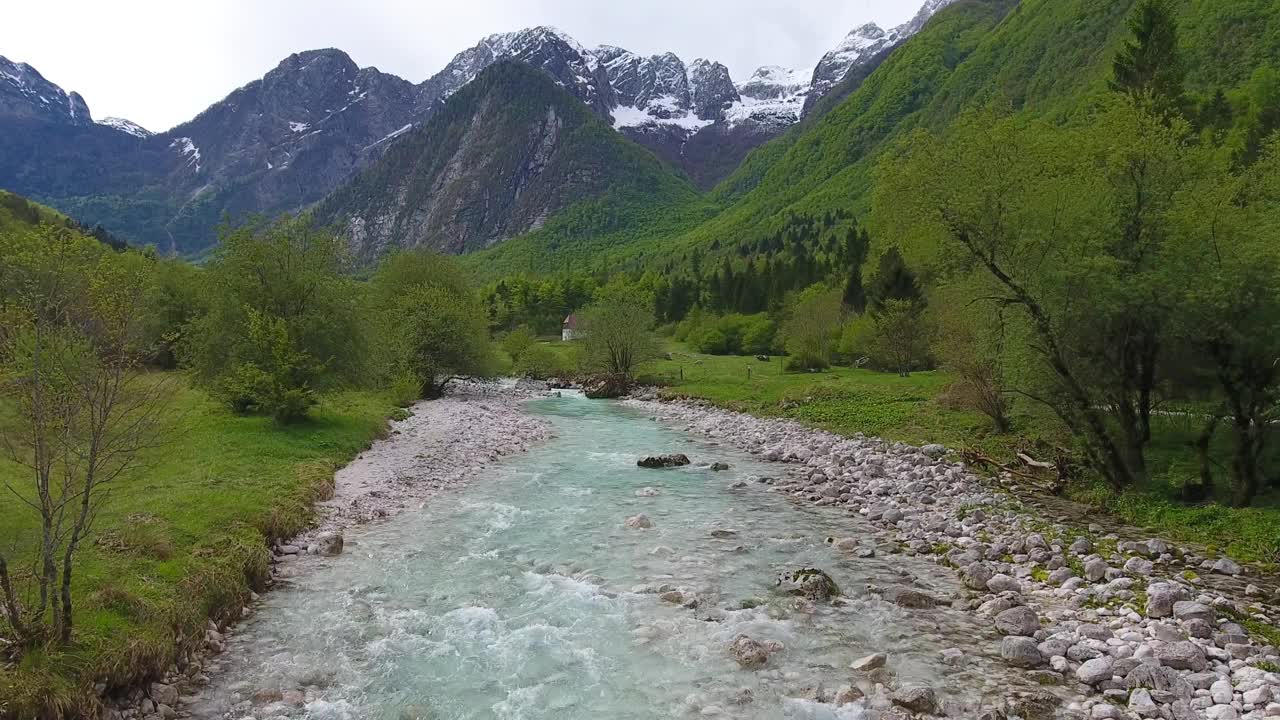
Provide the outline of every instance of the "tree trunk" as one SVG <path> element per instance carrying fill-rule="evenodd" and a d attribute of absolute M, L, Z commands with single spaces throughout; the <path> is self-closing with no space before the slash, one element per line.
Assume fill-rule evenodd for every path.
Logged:
<path fill-rule="evenodd" d="M 1196 503 L 1214 499 L 1216 492 L 1210 454 L 1211 444 L 1221 417 L 1215 414 L 1206 425 L 1194 443 L 1195 451 L 1199 467 L 1199 485 L 1185 485 L 1183 492 L 1183 501 Z"/>
<path fill-rule="evenodd" d="M 0 602 L 3 602 L 4 615 L 15 632 L 16 638 L 20 643 L 28 640 L 28 633 L 22 618 L 21 611 L 16 595 L 13 589 L 5 558 L 0 555 Z"/>
<path fill-rule="evenodd" d="M 1236 424 L 1236 447 L 1232 463 L 1234 478 L 1232 501 L 1233 506 L 1239 508 L 1250 507 L 1260 487 L 1259 457 L 1262 443 L 1261 434 L 1257 424 L 1250 419 L 1237 417 Z"/>

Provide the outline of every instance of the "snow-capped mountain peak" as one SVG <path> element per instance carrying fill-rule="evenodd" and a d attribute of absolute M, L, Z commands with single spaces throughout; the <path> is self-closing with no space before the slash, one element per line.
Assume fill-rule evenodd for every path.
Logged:
<path fill-rule="evenodd" d="M 155 134 L 138 124 L 127 119 L 114 117 L 105 117 L 95 122 L 100 125 L 107 126 L 134 136 L 140 138 L 145 138 L 150 137 Z"/>

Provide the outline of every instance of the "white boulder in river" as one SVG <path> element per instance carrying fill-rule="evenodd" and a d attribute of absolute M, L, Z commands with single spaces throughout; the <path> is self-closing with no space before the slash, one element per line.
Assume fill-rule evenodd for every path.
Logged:
<path fill-rule="evenodd" d="M 653 527 L 653 523 L 647 515 L 641 514 L 627 518 L 624 523 L 627 528 L 636 529 L 647 529 Z"/>

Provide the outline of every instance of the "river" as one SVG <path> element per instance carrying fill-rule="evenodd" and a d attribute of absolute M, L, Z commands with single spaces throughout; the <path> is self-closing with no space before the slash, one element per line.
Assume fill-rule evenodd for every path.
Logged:
<path fill-rule="evenodd" d="M 234 632 L 210 684 L 188 702 L 188 711 L 198 718 L 387 718 L 564 720 L 697 717 L 768 718 L 864 718 L 871 699 L 838 707 L 829 702 L 840 687 L 852 684 L 875 696 L 874 679 L 930 685 L 955 710 L 1007 692 L 1010 674 L 990 654 L 995 637 L 986 622 L 952 609 L 906 610 L 868 591 L 868 585 L 908 584 L 945 600 L 961 593 L 953 571 L 924 559 L 892 554 L 885 538 L 849 512 L 791 502 L 756 479 L 780 472 L 778 466 L 656 422 L 622 405 L 568 396 L 527 402 L 526 411 L 552 422 L 555 438 L 522 455 L 505 459 L 478 481 L 434 498 L 425 508 L 347 531 L 347 550 L 338 557 L 302 561 L 313 565 L 264 597 L 256 612 Z M 848 598 L 840 604 L 809 604 L 774 590 L 778 574 L 807 565 L 827 569 Z M 760 670 L 740 669 L 727 648 L 739 634 L 783 645 Z M 637 457 L 666 452 L 686 452 L 695 465 L 675 470 L 640 470 Z M 877 651 L 888 654 L 888 673 L 869 678 L 848 669 L 851 661 Z M 881 545 L 875 557 L 860 558 L 831 546 L 832 536 Z M 655 591 L 674 588 L 698 599 L 695 609 L 664 601 Z M 642 512 L 653 520 L 651 529 L 626 529 L 624 519 Z M 966 655 L 961 663 L 944 663 L 942 650 L 959 647 Z M 710 471 L 711 462 L 728 463 L 729 471 Z M 636 496 L 646 486 L 658 490 L 655 496 Z"/>

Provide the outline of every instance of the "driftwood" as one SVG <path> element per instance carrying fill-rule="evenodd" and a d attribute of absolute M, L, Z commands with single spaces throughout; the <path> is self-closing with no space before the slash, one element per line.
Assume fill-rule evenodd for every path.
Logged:
<path fill-rule="evenodd" d="M 1048 490 L 1057 496 L 1065 492 L 1066 482 L 1066 475 L 1057 463 L 1038 461 L 1023 452 L 1015 454 L 1018 460 L 1032 471 L 1021 470 L 1012 463 L 1002 463 L 983 454 L 979 451 L 971 448 L 962 452 L 962 457 L 966 464 L 995 468 L 995 470 L 1038 483 L 1043 483 L 1046 478 L 1035 471 L 1055 471 L 1056 477 L 1049 483 Z"/>

